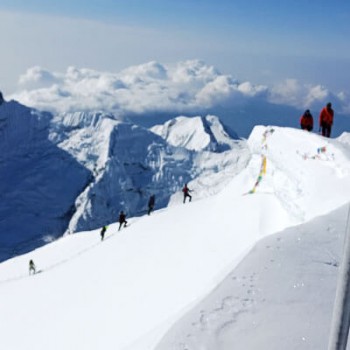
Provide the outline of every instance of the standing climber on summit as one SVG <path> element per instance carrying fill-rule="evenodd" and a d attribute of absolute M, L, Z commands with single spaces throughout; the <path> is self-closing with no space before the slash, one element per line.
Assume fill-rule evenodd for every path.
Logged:
<path fill-rule="evenodd" d="M 322 136 L 329 137 L 330 137 L 331 133 L 331 129 L 333 124 L 334 114 L 334 112 L 332 108 L 332 104 L 329 102 L 321 111 L 319 118 L 319 120 L 320 132 L 322 128 Z"/>
<path fill-rule="evenodd" d="M 192 197 L 189 193 L 189 192 L 193 191 L 189 189 L 187 185 L 187 183 L 186 183 L 182 190 L 183 194 L 184 194 L 183 203 L 185 203 L 187 197 L 189 197 L 189 200 L 191 203 Z"/>

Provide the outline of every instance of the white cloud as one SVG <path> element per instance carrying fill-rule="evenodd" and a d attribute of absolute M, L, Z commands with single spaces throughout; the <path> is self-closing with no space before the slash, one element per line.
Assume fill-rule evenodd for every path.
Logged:
<path fill-rule="evenodd" d="M 60 81 L 59 80 L 58 78 L 55 74 L 48 71 L 38 66 L 34 66 L 34 67 L 28 69 L 25 74 L 21 75 L 19 79 L 19 84 L 21 88 L 36 89 L 44 87 L 48 87 Z"/>
<path fill-rule="evenodd" d="M 255 97 L 266 96 L 267 91 L 268 93 L 268 89 L 266 86 L 260 85 L 253 85 L 253 84 L 249 82 L 245 82 L 243 83 L 238 85 L 238 90 L 244 94 L 245 95 L 251 97 Z"/>
<path fill-rule="evenodd" d="M 263 85 L 255 85 L 250 82 L 240 82 L 227 75 L 222 74 L 213 67 L 198 60 L 190 60 L 174 64 L 164 65 L 154 61 L 125 69 L 118 73 L 102 72 L 90 69 L 70 67 L 63 73 L 51 72 L 37 66 L 29 69 L 19 78 L 19 90 L 12 97 L 27 105 L 56 113 L 81 110 L 102 110 L 122 115 L 130 113 L 146 114 L 152 112 L 196 113 L 208 108 L 213 109 L 218 106 L 233 106 L 250 103 L 259 100 L 296 107 L 300 109 L 309 108 L 318 108 L 329 100 L 338 105 L 346 111 L 350 105 L 348 96 L 343 93 L 333 94 L 321 85 L 302 84 L 294 79 L 288 79 L 281 83 L 269 88 Z"/>
<path fill-rule="evenodd" d="M 343 105 L 343 109 L 344 113 L 350 114 L 350 96 L 344 92 L 339 92 L 336 96 L 342 104 Z"/>
<path fill-rule="evenodd" d="M 233 92 L 237 91 L 236 84 L 232 84 L 232 83 L 229 77 L 220 75 L 216 77 L 211 81 L 204 85 L 202 89 L 196 94 L 196 99 L 199 105 L 203 105 L 206 107 L 210 107 L 218 103 L 221 103 L 227 100 L 231 97 L 233 97 Z"/>
<path fill-rule="evenodd" d="M 270 89 L 270 95 L 269 100 L 274 103 L 283 104 L 299 108 L 318 108 L 329 101 L 336 103 L 344 112 L 345 100 L 341 100 L 337 95 L 332 93 L 325 87 L 321 85 L 302 84 L 297 79 L 288 79 Z M 339 96 L 343 96 L 341 92 Z"/>

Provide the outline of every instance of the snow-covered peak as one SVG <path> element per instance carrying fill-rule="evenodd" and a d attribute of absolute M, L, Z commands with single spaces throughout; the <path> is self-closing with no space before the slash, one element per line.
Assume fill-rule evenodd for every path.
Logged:
<path fill-rule="evenodd" d="M 92 171 L 103 168 L 108 158 L 110 150 L 110 136 L 115 126 L 122 122 L 118 120 L 112 115 L 101 112 L 76 112 L 74 113 L 66 113 L 58 115 L 53 119 L 50 129 L 50 139 L 61 148 L 65 150 L 87 168 Z"/>
<path fill-rule="evenodd" d="M 178 147 L 182 147 L 196 151 L 208 150 L 217 152 L 221 152 L 232 148 L 236 142 L 233 140 L 238 138 L 236 134 L 221 123 L 218 117 L 212 115 L 208 115 L 205 117 L 197 116 L 192 118 L 183 116 L 180 116 L 168 121 L 161 125 L 152 126 L 151 130 L 155 133 L 159 135 L 172 145 Z"/>

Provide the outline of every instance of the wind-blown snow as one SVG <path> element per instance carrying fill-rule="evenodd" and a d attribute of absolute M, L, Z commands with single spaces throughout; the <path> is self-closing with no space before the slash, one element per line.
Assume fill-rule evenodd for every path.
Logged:
<path fill-rule="evenodd" d="M 249 163 L 237 174 L 220 171 L 206 178 L 206 187 L 214 186 L 221 177 L 225 181 L 224 190 L 212 196 L 202 195 L 201 177 L 189 183 L 194 198 L 192 203 L 181 204 L 181 193 L 173 195 L 171 207 L 157 211 L 150 216 L 129 219 L 130 227 L 117 232 L 117 224 L 109 225 L 105 242 L 100 243 L 99 230 L 70 235 L 26 255 L 5 262 L 0 265 L 0 285 L 2 344 L 5 349 L 21 349 L 30 346 L 40 349 L 116 349 L 141 350 L 154 349 L 171 325 L 217 286 L 238 264 L 259 240 L 294 225 L 304 223 L 348 203 L 350 190 L 350 155 L 348 147 L 339 142 L 295 129 L 259 126 L 255 128 L 248 141 L 250 153 Z M 281 262 L 275 252 L 276 263 L 264 255 L 260 269 L 259 250 L 251 266 L 237 275 L 252 278 L 252 291 L 262 277 L 261 286 L 270 287 L 268 278 L 275 280 L 263 271 L 268 262 L 277 268 Z M 311 276 L 292 280 L 296 288 L 285 288 L 281 302 L 288 306 L 295 301 L 319 302 L 324 294 L 306 297 L 301 284 L 317 280 Z M 255 321 L 254 310 L 250 305 L 257 300 L 248 295 L 246 303 L 239 311 L 246 317 L 233 318 L 237 325 L 236 334 L 242 337 L 242 329 Z M 258 338 L 264 338 L 268 345 L 271 340 L 277 344 L 276 349 L 285 345 L 285 339 L 274 331 L 278 328 L 269 316 L 266 329 L 260 328 Z M 308 271 L 323 272 L 330 267 L 326 264 L 320 269 L 306 258 L 301 266 Z M 329 225 L 330 229 L 322 232 L 325 241 L 333 242 L 341 237 L 334 234 L 335 226 Z M 41 273 L 28 278 L 28 260 L 33 258 Z M 275 237 L 287 241 L 286 249 L 294 244 L 295 258 L 300 257 L 294 238 L 284 238 L 284 232 Z M 295 269 L 293 252 L 286 261 L 286 270 Z M 229 333 L 222 332 L 218 339 L 231 346 Z M 334 278 L 319 280 L 316 289 L 323 289 Z M 329 307 L 321 320 L 323 331 L 329 322 Z M 290 317 L 284 308 L 273 308 L 274 312 L 281 309 L 280 322 Z M 325 224 L 323 220 L 306 227 L 307 232 Z M 259 320 L 264 320 L 266 309 L 258 307 Z M 308 325 L 314 334 L 320 328 L 311 321 Z M 167 349 L 185 349 L 184 345 L 170 344 Z M 333 291 L 329 287 L 326 300 L 331 300 Z M 302 336 L 300 328 L 294 327 L 296 336 Z M 196 332 L 189 328 L 187 334 L 195 336 Z M 315 252 L 315 260 L 325 257 Z M 271 294 L 268 294 L 266 304 L 270 304 Z M 299 235 L 303 240 L 304 231 L 300 230 Z"/>

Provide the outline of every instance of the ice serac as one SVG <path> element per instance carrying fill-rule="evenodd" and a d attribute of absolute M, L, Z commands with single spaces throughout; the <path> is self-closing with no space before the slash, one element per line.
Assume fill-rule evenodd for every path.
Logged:
<path fill-rule="evenodd" d="M 208 115 L 204 117 L 190 117 L 180 116 L 168 121 L 161 125 L 157 125 L 151 128 L 152 131 L 165 139 L 172 145 L 179 147 L 184 147 L 190 150 L 199 151 L 207 150 L 217 152 L 222 152 L 231 149 L 235 144 L 234 140 L 238 138 L 237 134 L 222 124 L 218 117 L 212 115 Z"/>
<path fill-rule="evenodd" d="M 1 195 L 0 208 L 0 261 L 12 256 L 32 249 L 43 244 L 49 240 L 58 237 L 64 232 L 75 209 L 74 204 L 75 199 L 85 187 L 90 176 L 90 172 L 65 151 L 55 146 L 48 138 L 48 132 L 52 116 L 48 113 L 40 112 L 26 107 L 14 101 L 3 103 L 0 107 L 0 191 Z"/>

